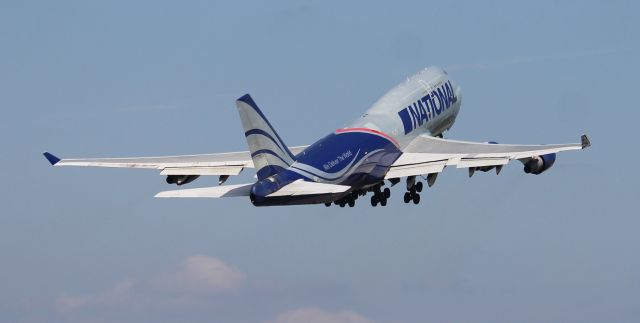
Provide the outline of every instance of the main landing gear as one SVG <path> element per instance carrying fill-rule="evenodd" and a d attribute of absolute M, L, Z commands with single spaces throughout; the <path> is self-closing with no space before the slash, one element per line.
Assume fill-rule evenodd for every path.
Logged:
<path fill-rule="evenodd" d="M 368 192 L 372 192 L 373 194 L 370 199 L 371 206 L 375 207 L 379 205 L 382 206 L 386 206 L 391 194 L 391 190 L 387 187 L 383 189 L 385 182 L 380 182 L 374 186 L 365 189 L 353 191 L 347 195 L 336 201 L 323 203 L 328 207 L 334 204 L 343 207 L 347 206 L 351 207 L 355 207 L 355 201 L 361 196 L 365 196 Z M 423 190 L 424 186 L 423 182 L 416 180 L 416 176 L 408 176 L 406 182 L 406 186 L 407 190 L 404 194 L 404 202 L 407 203 L 419 204 L 421 197 L 419 193 Z M 438 173 L 428 174 L 426 180 L 428 185 L 430 186 L 434 185 Z M 391 186 L 392 186 L 400 182 L 400 178 L 395 178 L 390 180 Z"/>
<path fill-rule="evenodd" d="M 371 198 L 371 204 L 374 208 L 375 207 L 379 204 L 382 206 L 386 206 L 391 193 L 389 188 L 385 188 L 383 191 L 379 186 L 374 190 L 374 194 Z"/>
<path fill-rule="evenodd" d="M 363 196 L 367 193 L 366 192 L 360 191 L 353 191 L 348 195 L 339 200 L 334 201 L 333 204 L 337 205 L 341 207 L 344 207 L 348 205 L 349 207 L 353 207 L 355 206 L 355 202 L 358 198 L 359 196 Z M 332 202 L 326 202 L 325 205 L 327 207 L 331 206 Z"/>
<path fill-rule="evenodd" d="M 343 207 L 347 206 L 351 207 L 355 207 L 355 201 L 361 196 L 365 196 L 369 190 L 374 193 L 371 197 L 371 205 L 375 207 L 379 205 L 382 206 L 386 206 L 390 197 L 391 193 L 390 188 L 386 188 L 382 189 L 384 183 L 380 183 L 380 184 L 366 190 L 353 191 L 348 195 L 338 200 L 331 202 L 324 202 L 325 206 L 328 207 L 334 204 Z"/>
<path fill-rule="evenodd" d="M 407 192 L 405 192 L 404 197 L 404 202 L 407 203 L 413 202 L 415 204 L 419 204 L 420 200 L 420 196 L 418 193 L 422 191 L 423 187 L 423 183 L 415 180 L 415 176 L 409 176 L 411 177 L 407 177 Z"/>

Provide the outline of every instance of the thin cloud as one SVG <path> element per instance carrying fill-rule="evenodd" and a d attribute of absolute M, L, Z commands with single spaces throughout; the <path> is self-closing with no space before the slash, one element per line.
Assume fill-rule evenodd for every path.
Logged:
<path fill-rule="evenodd" d="M 264 322 L 267 323 L 340 323 L 375 323 L 375 321 L 369 319 L 357 313 L 350 311 L 329 312 L 315 307 L 309 307 L 307 308 L 301 308 L 285 312 L 277 316 L 274 320 Z"/>
<path fill-rule="evenodd" d="M 234 292 L 239 290 L 246 280 L 244 273 L 219 259 L 204 255 L 189 256 L 177 271 L 160 274 L 147 280 L 124 279 L 105 291 L 82 295 L 74 295 L 62 294 L 55 299 L 54 304 L 57 311 L 61 313 L 68 313 L 88 308 L 135 308 L 142 309 L 155 308 L 159 305 L 183 308 L 202 305 L 208 296 Z"/>
<path fill-rule="evenodd" d="M 154 284 L 158 288 L 172 292 L 181 293 L 195 293 L 202 294 L 231 292 L 240 288 L 245 281 L 245 275 L 236 268 L 228 265 L 219 259 L 203 255 L 195 255 L 186 259 L 181 270 L 177 272 L 162 274 L 155 279 Z"/>
<path fill-rule="evenodd" d="M 64 313 L 91 306 L 111 306 L 125 303 L 133 297 L 132 291 L 135 284 L 135 281 L 131 279 L 127 279 L 119 282 L 107 291 L 91 295 L 62 295 L 57 298 L 55 304 L 56 308 L 59 311 Z"/>

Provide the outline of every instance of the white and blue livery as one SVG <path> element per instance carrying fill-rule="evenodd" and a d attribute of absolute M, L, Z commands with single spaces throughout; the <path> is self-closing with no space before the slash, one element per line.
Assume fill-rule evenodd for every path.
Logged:
<path fill-rule="evenodd" d="M 157 197 L 248 197 L 255 206 L 307 204 L 346 205 L 353 207 L 357 199 L 370 193 L 371 206 L 386 205 L 391 193 L 386 184 L 393 186 L 406 177 L 405 203 L 419 203 L 423 184 L 417 176 L 425 178 L 429 187 L 434 184 L 437 176 L 445 167 L 468 168 L 470 178 L 476 170 L 486 172 L 493 169 L 498 173 L 511 159 L 523 162 L 525 173 L 540 174 L 554 165 L 557 152 L 583 149 L 591 145 L 587 137 L 583 135 L 580 143 L 547 145 L 507 145 L 494 142 L 471 142 L 442 139 L 443 133 L 452 127 L 460 110 L 462 99 L 461 88 L 440 67 L 428 67 L 389 91 L 348 127 L 336 130 L 309 146 L 288 147 L 248 93 L 235 101 L 250 151 L 215 154 L 157 157 L 77 159 L 60 159 L 49 153 L 43 153 L 53 166 L 82 166 L 152 168 L 167 176 L 167 184 L 184 185 L 204 175 L 219 175 L 219 186 L 158 192 Z M 257 182 L 231 185 L 223 185 L 230 176 L 239 174 L 244 168 L 256 168 Z"/>

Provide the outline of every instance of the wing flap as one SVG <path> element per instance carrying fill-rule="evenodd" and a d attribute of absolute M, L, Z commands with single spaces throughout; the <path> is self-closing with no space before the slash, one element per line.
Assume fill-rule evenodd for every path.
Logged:
<path fill-rule="evenodd" d="M 411 164 L 393 167 L 388 171 L 385 177 L 386 179 L 393 178 L 412 176 L 418 174 L 425 174 L 438 173 L 443 171 L 448 161 L 437 161 L 435 162 L 431 162 Z"/>
<path fill-rule="evenodd" d="M 202 176 L 207 175 L 237 175 L 244 169 L 244 165 L 238 165 L 236 166 L 230 165 L 228 166 L 219 166 L 199 167 L 201 166 L 193 167 L 167 167 L 163 169 L 160 173 L 160 175 L 198 175 Z"/>
<path fill-rule="evenodd" d="M 166 191 L 160 192 L 154 196 L 156 197 L 163 198 L 211 198 L 234 197 L 249 196 L 252 184 L 251 182 L 247 184 L 229 185 L 221 186 L 197 188 Z"/>
<path fill-rule="evenodd" d="M 481 167 L 486 166 L 490 166 L 507 165 L 510 160 L 508 157 L 506 158 L 463 158 L 458 162 L 456 163 L 456 167 L 458 168 Z"/>

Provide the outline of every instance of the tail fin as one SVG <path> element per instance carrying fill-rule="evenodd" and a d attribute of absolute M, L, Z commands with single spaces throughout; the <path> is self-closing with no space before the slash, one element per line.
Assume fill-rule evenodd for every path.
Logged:
<path fill-rule="evenodd" d="M 258 180 L 261 180 L 275 174 L 294 163 L 294 156 L 278 135 L 264 115 L 257 106 L 249 94 L 245 94 L 236 101 L 237 108 L 239 112 L 241 121 L 244 129 L 249 148 L 257 173 Z"/>

